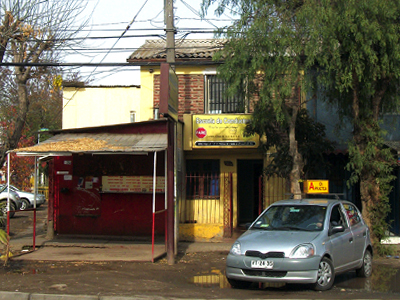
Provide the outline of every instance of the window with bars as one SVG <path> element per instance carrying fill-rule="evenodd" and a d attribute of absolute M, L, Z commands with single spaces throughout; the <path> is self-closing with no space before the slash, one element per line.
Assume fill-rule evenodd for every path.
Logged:
<path fill-rule="evenodd" d="M 226 91 L 229 85 L 216 75 L 206 75 L 205 80 L 205 112 L 209 114 L 230 113 L 245 113 L 245 102 L 243 98 L 238 95 L 233 97 L 226 97 Z"/>
<path fill-rule="evenodd" d="M 219 164 L 219 160 L 186 160 L 186 199 L 219 199 L 220 191 Z"/>

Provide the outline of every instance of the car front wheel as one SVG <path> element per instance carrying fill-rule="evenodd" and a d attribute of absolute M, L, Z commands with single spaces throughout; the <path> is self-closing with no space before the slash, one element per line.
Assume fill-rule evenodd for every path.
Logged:
<path fill-rule="evenodd" d="M 335 275 L 333 265 L 331 260 L 325 257 L 321 260 L 321 261 L 319 265 L 318 272 L 317 281 L 314 283 L 313 288 L 318 291 L 322 291 L 329 290 L 333 286 Z"/>
<path fill-rule="evenodd" d="M 252 282 L 238 280 L 227 278 L 228 281 L 232 288 L 245 289 L 250 287 L 252 283 Z"/>
<path fill-rule="evenodd" d="M 370 251 L 368 250 L 366 250 L 364 254 L 363 260 L 363 264 L 361 268 L 356 270 L 356 273 L 358 277 L 363 277 L 365 278 L 371 276 L 372 272 L 372 255 Z"/>
<path fill-rule="evenodd" d="M 22 199 L 22 204 L 20 210 L 24 210 L 30 208 L 30 204 L 29 200 L 25 199 Z"/>

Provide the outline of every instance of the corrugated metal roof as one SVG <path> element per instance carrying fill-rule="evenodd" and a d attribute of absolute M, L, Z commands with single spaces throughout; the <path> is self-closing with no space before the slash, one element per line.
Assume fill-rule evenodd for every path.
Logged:
<path fill-rule="evenodd" d="M 393 149 L 397 151 L 399 154 L 400 152 L 400 141 L 385 141 L 384 144 L 388 146 L 388 147 Z"/>
<path fill-rule="evenodd" d="M 224 44 L 225 40 L 221 39 L 184 39 L 186 40 L 176 42 L 175 47 L 175 55 L 177 60 L 192 59 L 207 59 L 211 60 L 214 54 L 218 51 L 222 49 Z M 156 39 L 158 40 L 146 40 L 146 42 L 128 58 L 128 62 L 138 61 L 145 60 L 155 60 L 166 59 L 166 40 Z"/>
<path fill-rule="evenodd" d="M 94 153 L 102 154 L 107 153 L 124 154 L 142 152 L 153 152 L 165 150 L 168 144 L 168 138 L 166 133 L 156 134 L 125 134 L 103 133 L 62 133 L 56 135 L 41 143 L 31 147 L 21 148 L 11 151 L 21 155 L 55 155 L 63 153 Z"/>

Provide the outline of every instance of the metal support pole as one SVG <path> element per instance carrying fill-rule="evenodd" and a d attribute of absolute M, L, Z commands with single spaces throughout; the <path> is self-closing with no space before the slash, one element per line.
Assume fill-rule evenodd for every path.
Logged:
<path fill-rule="evenodd" d="M 164 202 L 165 215 L 164 213 L 165 223 L 165 249 L 167 252 L 168 238 L 168 229 L 167 231 L 168 225 L 168 183 L 167 179 L 168 175 L 168 162 L 167 157 L 168 157 L 167 153 L 168 153 L 166 149 L 164 152 L 164 174 L 165 184 L 164 188 L 165 192 Z"/>
<path fill-rule="evenodd" d="M 154 154 L 153 177 L 153 192 L 152 211 L 153 216 L 152 223 L 152 262 L 154 262 L 154 254 L 155 234 L 155 214 L 156 208 L 155 210 L 156 204 L 156 167 L 157 153 L 155 150 Z"/>
<path fill-rule="evenodd" d="M 36 155 L 35 158 L 35 162 L 34 179 L 34 209 L 36 209 L 37 205 L 37 199 L 36 199 L 38 187 L 37 181 L 38 177 L 38 160 Z"/>
<path fill-rule="evenodd" d="M 7 233 L 9 236 L 10 232 L 10 198 L 9 194 L 10 188 L 10 153 L 8 153 L 7 156 L 7 191 L 8 195 L 7 200 Z"/>
<path fill-rule="evenodd" d="M 37 201 L 36 197 L 37 193 L 37 189 L 38 183 L 37 185 L 38 175 L 38 160 L 36 155 L 35 158 L 35 164 L 34 183 L 34 197 L 33 222 L 33 250 L 36 250 L 36 215 Z"/>
<path fill-rule="evenodd" d="M 174 133 L 175 125 L 173 121 L 169 119 L 168 124 L 168 138 L 167 161 L 167 177 L 168 187 L 167 194 L 168 198 L 167 221 L 167 261 L 169 265 L 175 264 L 175 212 L 174 189 L 174 151 L 175 137 Z"/>

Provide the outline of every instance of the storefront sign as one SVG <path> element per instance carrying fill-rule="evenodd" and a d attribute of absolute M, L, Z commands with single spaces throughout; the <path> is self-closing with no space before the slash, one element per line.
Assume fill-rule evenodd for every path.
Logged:
<path fill-rule="evenodd" d="M 304 183 L 303 190 L 304 188 L 304 193 L 309 194 L 328 194 L 329 192 L 329 181 L 327 180 L 305 180 Z"/>
<path fill-rule="evenodd" d="M 153 192 L 153 176 L 102 176 L 102 192 L 120 192 L 143 193 L 149 193 Z M 165 192 L 165 178 L 162 176 L 156 176 L 156 192 L 158 193 Z"/>
<path fill-rule="evenodd" d="M 193 115 L 193 148 L 256 148 L 259 144 L 259 139 L 258 135 L 247 137 L 244 134 L 246 126 L 250 121 L 252 115 L 232 114 L 219 114 L 217 115 Z"/>
<path fill-rule="evenodd" d="M 165 63 L 162 63 L 160 72 L 160 100 L 159 113 L 170 116 L 177 121 L 178 119 L 178 79 L 176 74 L 169 64 Z"/>

